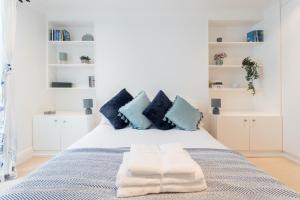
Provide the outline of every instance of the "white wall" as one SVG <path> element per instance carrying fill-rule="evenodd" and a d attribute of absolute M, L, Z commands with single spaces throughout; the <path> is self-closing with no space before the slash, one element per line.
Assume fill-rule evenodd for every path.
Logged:
<path fill-rule="evenodd" d="M 74 4 L 60 3 L 49 2 L 48 16 L 49 20 L 91 20 L 95 22 L 95 37 L 97 41 L 96 50 L 96 77 L 97 101 L 99 106 L 122 88 L 126 87 L 134 96 L 141 90 L 145 90 L 151 98 L 162 88 L 172 99 L 177 94 L 191 100 L 199 105 L 201 109 L 205 111 L 209 108 L 208 89 L 208 19 L 259 19 L 263 17 L 262 9 L 255 6 L 248 2 L 230 1 L 225 2 L 213 1 L 178 0 L 174 1 L 146 0 L 137 1 L 131 0 L 125 2 L 120 0 L 108 1 L 90 1 L 93 6 L 88 6 L 83 9 Z M 57 97 L 55 105 L 64 104 L 62 99 Z M 84 1 L 78 1 L 79 6 Z M 71 6 L 66 10 L 67 5 Z"/>
<path fill-rule="evenodd" d="M 257 94 L 254 99 L 255 107 L 256 110 L 261 111 L 281 113 L 281 74 L 280 33 L 280 1 L 275 1 L 269 8 L 265 10 L 264 15 L 264 20 L 254 28 L 264 30 L 265 34 L 265 43 L 256 47 L 254 53 L 254 57 L 261 61 L 264 65 L 261 70 L 261 76 L 258 87 L 264 88 L 262 92 Z"/>
<path fill-rule="evenodd" d="M 283 126 L 284 130 L 283 135 L 283 147 L 285 152 L 300 159 L 300 147 L 299 143 L 300 139 L 299 128 L 299 118 L 300 108 L 299 104 L 300 100 L 300 91 L 298 87 L 299 83 L 300 66 L 299 65 L 300 39 L 299 41 L 300 32 L 300 28 L 299 24 L 300 20 L 300 2 L 297 0 L 290 0 L 282 9 L 282 60 L 283 82 Z"/>
<path fill-rule="evenodd" d="M 42 111 L 50 105 L 51 100 L 46 90 L 45 78 L 46 70 L 45 64 L 46 62 L 46 45 L 45 41 L 47 32 L 46 31 L 45 17 L 44 16 L 29 8 L 29 5 L 25 4 L 18 6 L 17 23 L 16 43 L 13 69 L 14 91 L 14 100 L 15 124 L 17 136 L 17 148 L 19 157 L 17 158 L 19 162 L 24 159 L 31 152 L 32 146 L 32 119 L 33 115 Z"/>
<path fill-rule="evenodd" d="M 103 102 L 108 99 L 121 88 L 127 87 L 134 96 L 140 91 L 145 90 L 152 98 L 162 88 L 172 99 L 177 94 L 189 99 L 196 101 L 203 109 L 207 109 L 208 91 L 208 69 L 207 65 L 208 61 L 207 36 L 208 38 L 207 21 L 206 15 L 200 16 L 146 16 L 140 15 L 139 17 L 131 16 L 121 17 L 117 19 L 112 18 L 99 20 L 96 25 L 97 49 L 96 55 L 99 66 L 96 70 L 97 84 L 97 95 L 99 102 Z"/>

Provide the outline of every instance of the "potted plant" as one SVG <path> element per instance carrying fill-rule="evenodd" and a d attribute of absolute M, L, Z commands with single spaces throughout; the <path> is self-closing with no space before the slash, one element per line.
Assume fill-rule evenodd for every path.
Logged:
<path fill-rule="evenodd" d="M 245 76 L 247 83 L 248 81 L 248 91 L 252 91 L 251 92 L 254 96 L 256 93 L 256 91 L 254 83 L 255 80 L 259 79 L 259 74 L 258 69 L 259 71 L 259 67 L 258 63 L 253 60 L 249 57 L 248 57 L 243 60 L 242 65 L 243 65 L 242 68 L 245 69 L 246 73 L 246 78 Z"/>
<path fill-rule="evenodd" d="M 88 56 L 82 56 L 80 57 L 81 63 L 87 64 L 90 64 L 91 58 Z"/>
<path fill-rule="evenodd" d="M 223 59 L 227 57 L 227 54 L 225 52 L 221 52 L 223 53 L 215 54 L 214 58 L 216 66 L 217 65 L 223 65 L 224 61 L 223 63 Z"/>

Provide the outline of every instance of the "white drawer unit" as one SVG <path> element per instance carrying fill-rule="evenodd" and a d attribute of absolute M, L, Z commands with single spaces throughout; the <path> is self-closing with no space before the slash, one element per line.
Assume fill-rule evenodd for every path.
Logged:
<path fill-rule="evenodd" d="M 36 151 L 60 151 L 65 149 L 71 145 L 92 130 L 96 125 L 95 115 L 87 115 L 79 113 L 58 113 L 55 115 L 38 115 L 34 116 L 33 121 L 33 149 Z"/>
<path fill-rule="evenodd" d="M 258 113 L 223 113 L 220 115 L 211 115 L 210 126 L 210 130 L 211 134 L 223 144 L 228 147 L 232 149 L 240 151 L 259 152 L 275 152 L 282 151 L 282 120 L 281 116 L 276 114 Z"/>

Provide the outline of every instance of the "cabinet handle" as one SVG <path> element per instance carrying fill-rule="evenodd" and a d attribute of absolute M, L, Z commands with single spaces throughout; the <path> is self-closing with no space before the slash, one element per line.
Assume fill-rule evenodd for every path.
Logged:
<path fill-rule="evenodd" d="M 247 122 L 249 120 L 245 119 L 244 118 L 244 122 Z"/>
<path fill-rule="evenodd" d="M 54 120 L 55 123 L 59 121 L 58 120 Z"/>
<path fill-rule="evenodd" d="M 255 118 L 254 120 L 253 118 L 252 122 L 256 122 Z"/>

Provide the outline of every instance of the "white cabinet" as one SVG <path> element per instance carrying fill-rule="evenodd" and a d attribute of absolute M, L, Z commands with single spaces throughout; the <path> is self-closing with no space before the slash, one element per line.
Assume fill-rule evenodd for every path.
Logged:
<path fill-rule="evenodd" d="M 251 118 L 251 124 L 250 145 L 250 149 L 254 151 L 282 151 L 282 121 L 281 117 L 277 116 L 258 116 Z"/>
<path fill-rule="evenodd" d="M 220 141 L 224 145 L 232 149 L 240 151 L 282 151 L 282 120 L 280 115 L 273 114 L 259 113 L 223 113 L 220 115 L 211 115 L 210 131 L 214 137 Z"/>
<path fill-rule="evenodd" d="M 39 150 L 43 151 L 46 150 L 53 151 L 57 151 L 61 149 L 60 138 L 61 138 L 59 128 L 60 130 L 60 127 L 58 119 L 50 117 L 34 117 L 33 124 L 33 146 L 34 150 Z"/>
<path fill-rule="evenodd" d="M 36 151 L 60 151 L 65 149 L 71 145 L 85 135 L 95 127 L 95 115 L 86 115 L 79 113 L 59 113 L 55 115 L 38 115 L 34 116 L 33 121 L 33 149 Z"/>
<path fill-rule="evenodd" d="M 227 146 L 232 149 L 241 150 L 249 150 L 249 120 L 245 118 L 237 116 L 229 117 L 230 116 L 225 116 L 218 120 L 218 140 L 220 141 Z"/>

